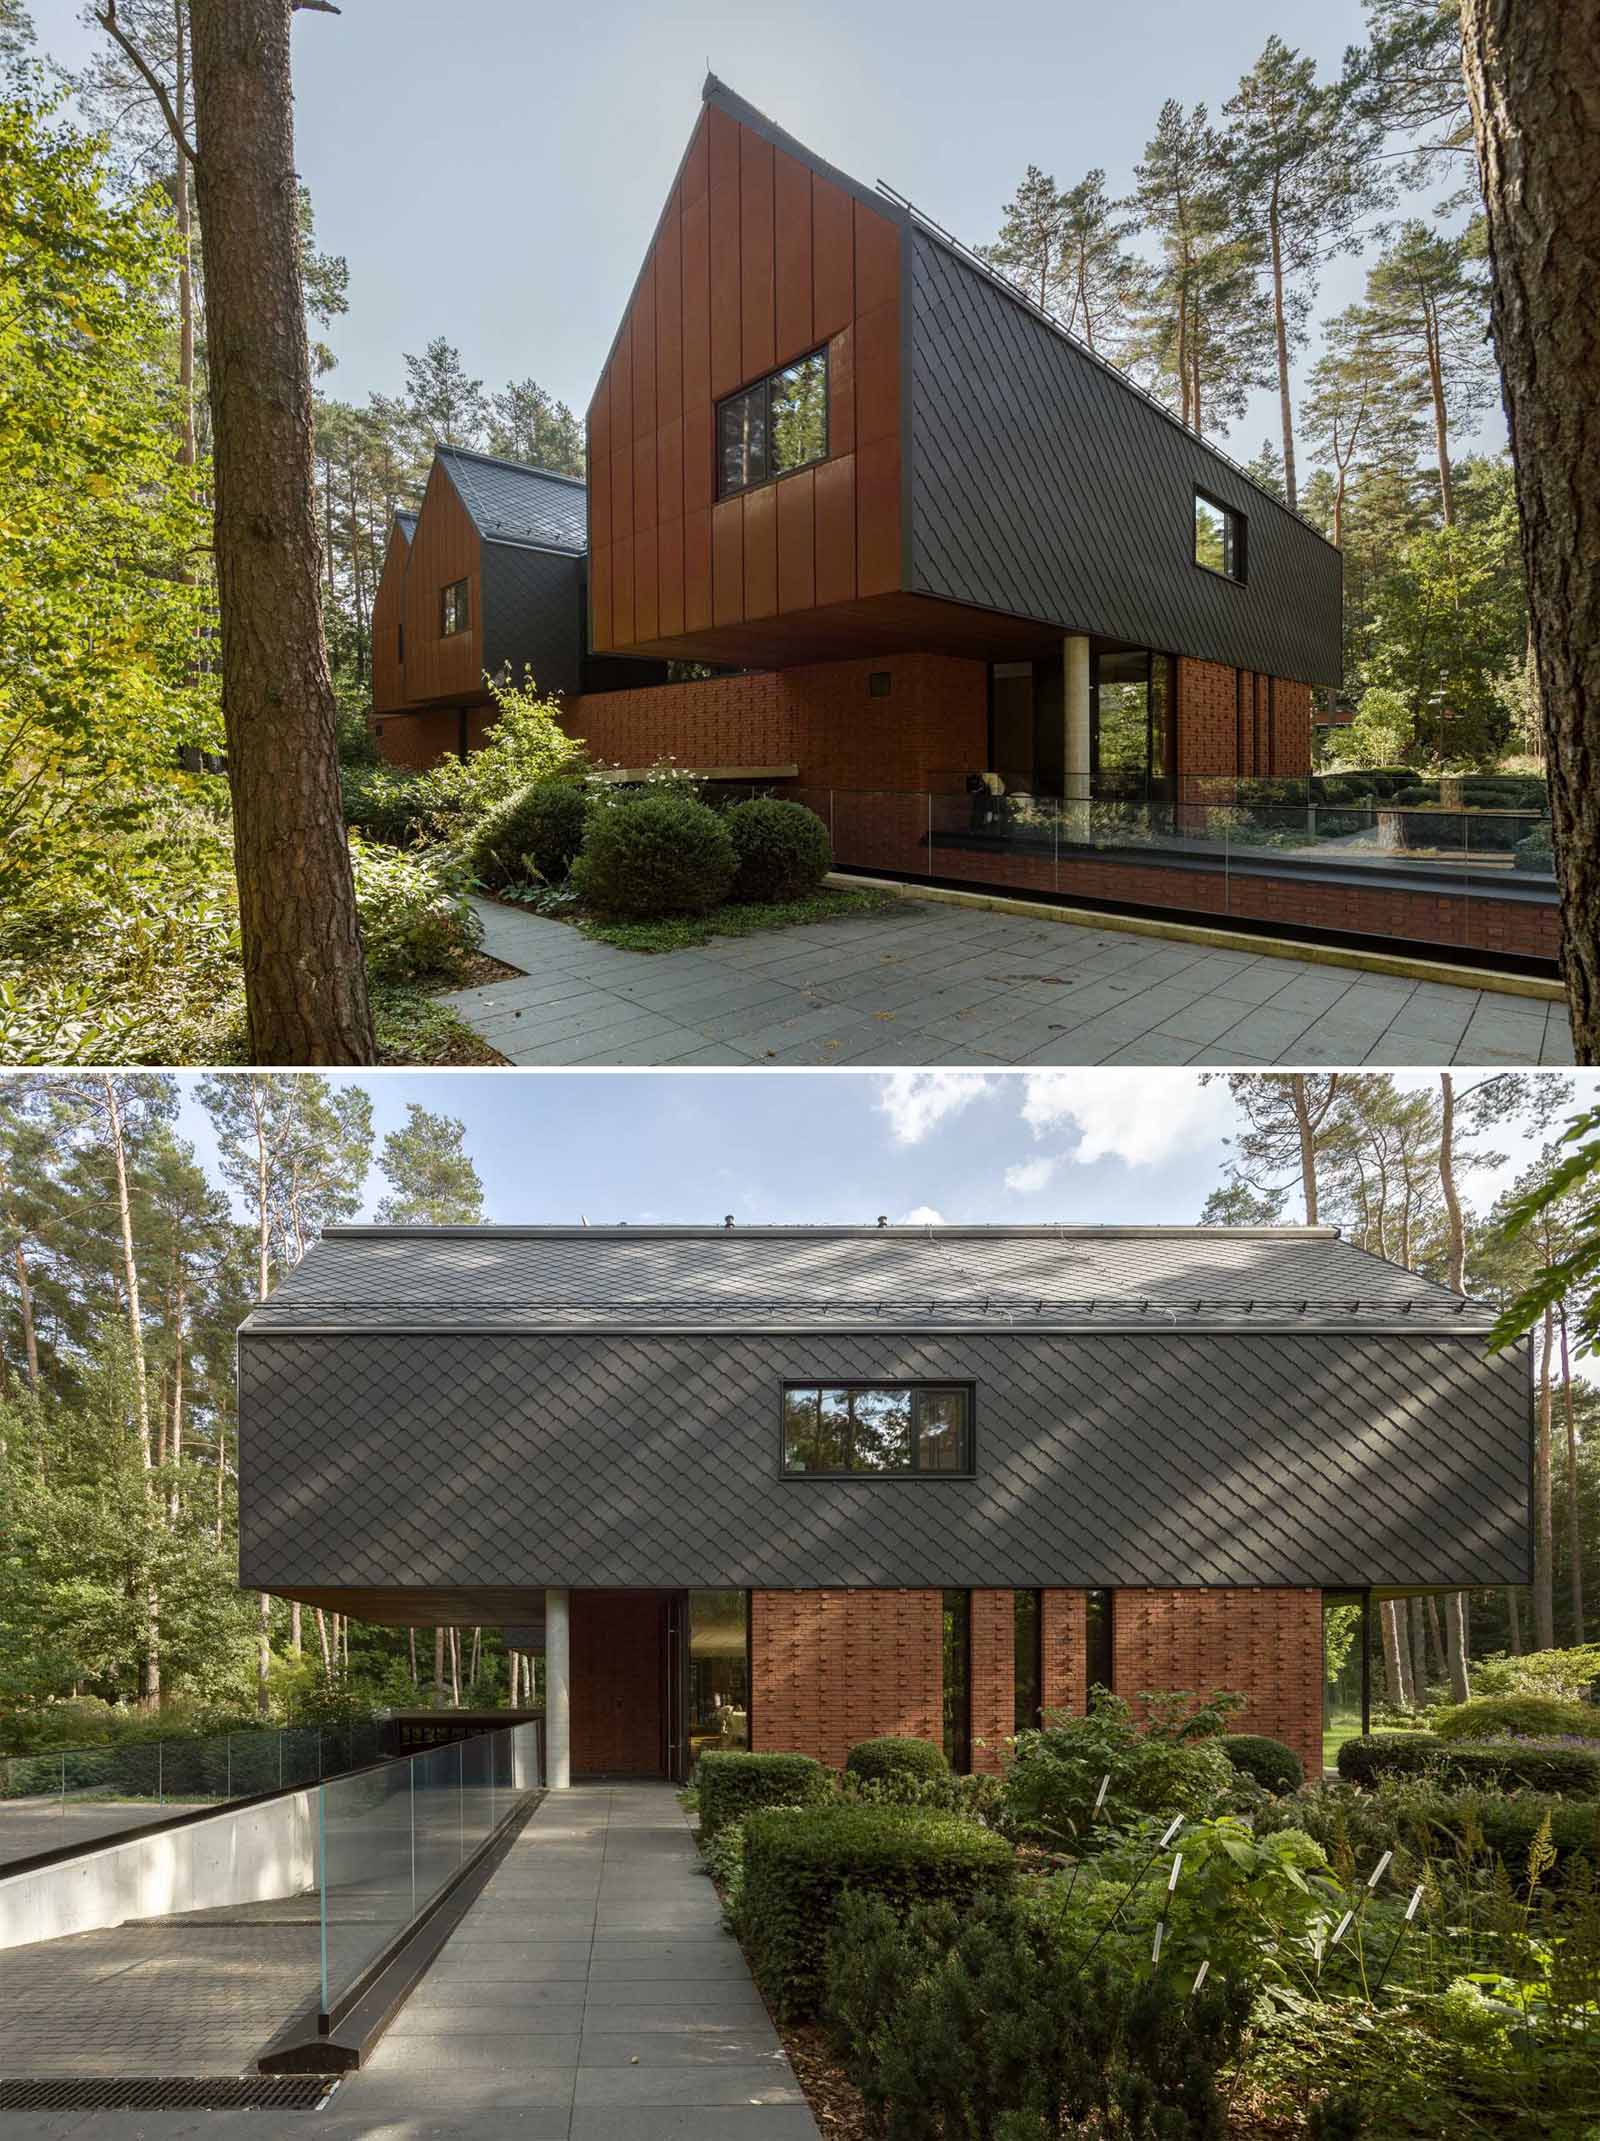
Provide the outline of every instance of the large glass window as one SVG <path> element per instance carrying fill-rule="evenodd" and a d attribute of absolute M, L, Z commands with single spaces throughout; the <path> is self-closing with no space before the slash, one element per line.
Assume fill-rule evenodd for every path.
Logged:
<path fill-rule="evenodd" d="M 788 1385 L 783 1392 L 783 1470 L 790 1475 L 959 1475 L 971 1472 L 972 1394 L 969 1385 L 896 1385 Z"/>
<path fill-rule="evenodd" d="M 970 1593 L 964 1590 L 947 1590 L 942 1593 L 943 1623 L 943 1748 L 952 1770 L 963 1774 L 971 1769 Z"/>
<path fill-rule="evenodd" d="M 1244 582 L 1246 571 L 1246 517 L 1200 491 L 1194 497 L 1194 561 L 1207 569 L 1239 582 Z"/>
<path fill-rule="evenodd" d="M 688 1660 L 687 1725 L 690 1764 L 704 1751 L 746 1749 L 749 1738 L 749 1676 L 747 1630 L 747 1594 L 742 1590 L 691 1590 L 688 1594 Z"/>
<path fill-rule="evenodd" d="M 818 350 L 734 395 L 718 405 L 718 494 L 724 498 L 826 457 L 827 448 L 827 351 Z"/>
<path fill-rule="evenodd" d="M 1036 1590 L 1020 1590 L 1013 1593 L 1014 1622 L 1013 1643 L 1014 1729 L 1018 1733 L 1035 1729 L 1040 1725 L 1042 1716 L 1042 1594 Z"/>
<path fill-rule="evenodd" d="M 1162 795 L 1173 771 L 1172 664 L 1170 656 L 1144 649 L 1100 652 L 1094 659 L 1093 744 L 1097 797 L 1141 800 Z"/>
<path fill-rule="evenodd" d="M 449 637 L 468 630 L 468 582 L 464 579 L 444 587 L 441 597 L 441 637 Z"/>
<path fill-rule="evenodd" d="M 1367 1630 L 1369 1616 L 1367 1594 L 1360 1592 L 1325 1592 L 1323 1600 L 1324 1721 L 1324 1765 L 1332 1767 L 1344 1742 L 1366 1732 L 1369 1709 L 1368 1647 Z"/>

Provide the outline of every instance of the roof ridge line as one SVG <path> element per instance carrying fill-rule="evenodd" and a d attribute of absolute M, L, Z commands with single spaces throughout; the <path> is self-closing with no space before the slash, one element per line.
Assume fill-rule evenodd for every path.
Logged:
<path fill-rule="evenodd" d="M 434 449 L 436 454 L 449 454 L 485 462 L 492 465 L 534 475 L 583 488 L 587 487 L 586 478 L 547 468 L 537 464 L 524 463 L 511 457 L 489 453 L 483 450 L 460 446 L 435 440 Z"/>

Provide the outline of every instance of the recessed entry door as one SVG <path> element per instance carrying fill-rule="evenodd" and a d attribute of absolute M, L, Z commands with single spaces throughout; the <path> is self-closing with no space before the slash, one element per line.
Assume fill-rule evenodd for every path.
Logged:
<path fill-rule="evenodd" d="M 571 1665 L 572 1769 L 577 1776 L 659 1777 L 667 1774 L 665 1679 L 661 1664 L 666 1646 L 668 1593 L 625 1590 L 574 1590 L 571 1595 Z"/>

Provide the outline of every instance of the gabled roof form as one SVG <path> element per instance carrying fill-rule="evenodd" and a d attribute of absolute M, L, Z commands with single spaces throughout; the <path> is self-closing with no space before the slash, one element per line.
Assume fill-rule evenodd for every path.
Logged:
<path fill-rule="evenodd" d="M 395 512 L 394 525 L 397 531 L 403 535 L 408 545 L 413 541 L 418 519 L 418 515 L 416 511 L 402 509 Z"/>
<path fill-rule="evenodd" d="M 1329 1228 L 1063 1227 L 626 1227 L 332 1228 L 244 1327 L 252 1333 L 311 1329 L 581 1331 L 982 1328 L 992 1330 L 1274 1330 L 1411 1328 L 1482 1333 L 1494 1312 L 1355 1247 Z"/>
<path fill-rule="evenodd" d="M 490 541 L 583 554 L 587 545 L 587 496 L 585 480 L 457 447 L 435 445 L 435 457 L 445 469 L 481 537 Z"/>

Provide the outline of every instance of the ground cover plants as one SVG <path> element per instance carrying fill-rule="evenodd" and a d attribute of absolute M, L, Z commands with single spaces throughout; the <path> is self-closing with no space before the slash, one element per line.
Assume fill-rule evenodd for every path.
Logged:
<path fill-rule="evenodd" d="M 863 1742 L 836 1776 L 800 1756 L 709 1755 L 695 1777 L 709 1870 L 811 2098 L 844 2141 L 1025 2141 L 1077 2134 L 1118 2141 L 1307 2136 L 1309 2141 L 1440 2141 L 1460 2135 L 1590 2141 L 1600 2117 L 1600 1794 L 1575 1771 L 1563 1792 L 1469 1785 L 1445 1762 L 1418 1776 L 1302 1784 L 1294 1751 L 1261 1735 L 1229 1734 L 1240 1700 L 1169 1693 L 1122 1703 L 1100 1696 L 1087 1717 L 1054 1715 L 998 1750 L 998 1775 L 957 1778 L 932 1744 Z M 705 1842 L 708 1788 L 716 1826 Z"/>

